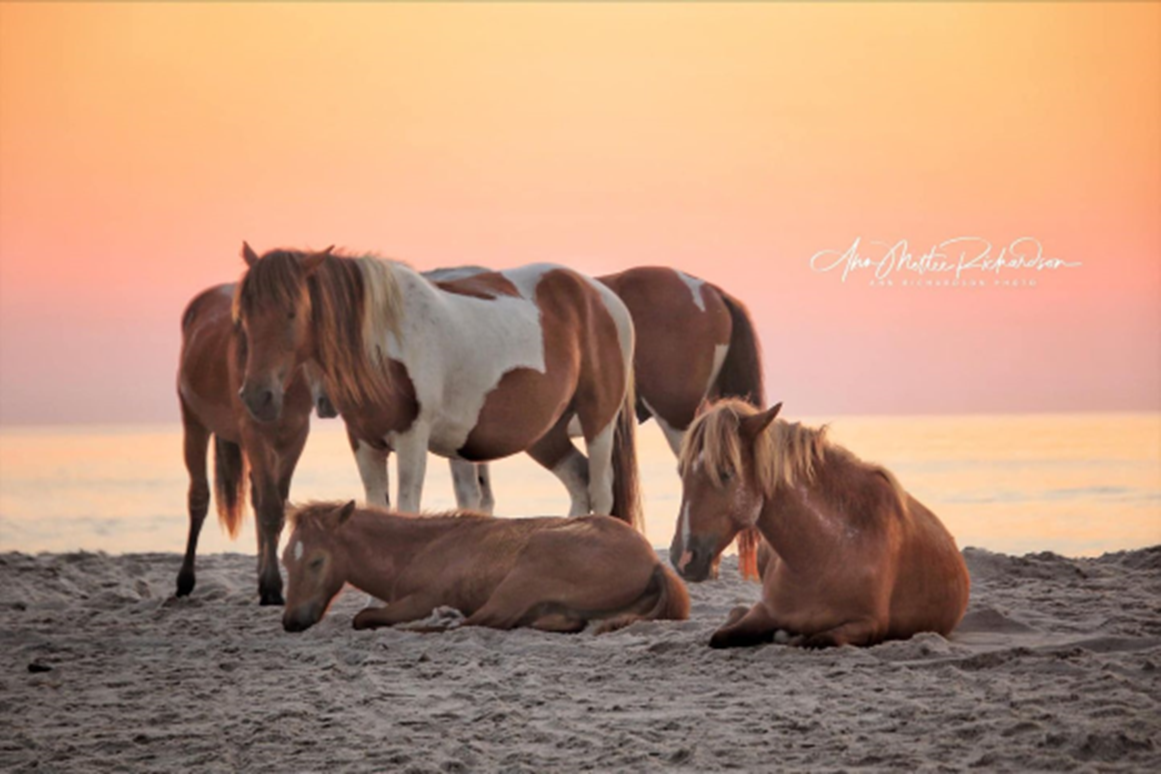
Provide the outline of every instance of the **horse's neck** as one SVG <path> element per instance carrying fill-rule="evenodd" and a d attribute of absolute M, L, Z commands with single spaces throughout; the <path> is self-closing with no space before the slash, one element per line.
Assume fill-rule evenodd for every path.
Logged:
<path fill-rule="evenodd" d="M 807 568 L 825 560 L 829 549 L 848 527 L 828 491 L 827 485 L 835 472 L 826 465 L 832 460 L 829 454 L 827 460 L 820 464 L 812 481 L 798 480 L 792 486 L 781 481 L 773 497 L 767 499 L 759 516 L 758 528 L 782 559 L 792 566 L 797 565 Z"/>
<path fill-rule="evenodd" d="M 426 545 L 455 527 L 455 519 L 412 517 L 358 510 L 340 532 L 348 557 L 347 582 L 381 599 L 388 600 L 397 576 Z"/>

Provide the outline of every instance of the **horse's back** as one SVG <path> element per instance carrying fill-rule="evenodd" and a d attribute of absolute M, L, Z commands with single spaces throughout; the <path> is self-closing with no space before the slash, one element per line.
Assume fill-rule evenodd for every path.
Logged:
<path fill-rule="evenodd" d="M 937 516 L 910 494 L 905 495 L 906 516 L 895 592 L 892 597 L 892 630 L 898 630 L 901 637 L 920 631 L 934 631 L 948 635 L 959 622 L 966 609 L 970 592 L 970 579 L 966 565 L 951 533 Z"/>
<path fill-rule="evenodd" d="M 206 289 L 192 299 L 182 314 L 182 344 L 179 364 L 178 389 L 185 410 L 213 432 L 235 441 L 236 432 L 231 401 L 232 394 L 229 363 L 230 339 L 232 327 L 231 312 L 233 285 L 223 284 Z"/>

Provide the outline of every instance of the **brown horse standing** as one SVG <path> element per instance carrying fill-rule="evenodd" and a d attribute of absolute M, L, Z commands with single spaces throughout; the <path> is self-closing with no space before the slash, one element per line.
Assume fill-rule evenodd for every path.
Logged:
<path fill-rule="evenodd" d="M 971 579 L 953 538 L 934 514 L 903 490 L 892 474 L 827 441 L 824 430 L 774 420 L 782 404 L 762 413 L 740 400 L 720 401 L 697 419 L 685 441 L 680 461 L 684 490 L 678 526 L 671 548 L 671 562 L 687 580 L 706 577 L 712 563 L 739 530 L 756 526 L 772 550 L 762 576 L 763 599 L 751 608 L 737 608 L 709 642 L 714 647 L 736 647 L 770 641 L 780 629 L 796 636 L 795 643 L 816 647 L 847 644 L 866 645 L 930 630 L 947 636 L 961 620 L 968 602 Z"/>
<path fill-rule="evenodd" d="M 212 436 L 215 448 L 214 495 L 221 524 L 233 538 L 241 525 L 248 476 L 253 480 L 252 499 L 257 522 L 259 591 L 262 604 L 282 604 L 282 582 L 277 563 L 277 548 L 290 481 L 308 434 L 313 393 L 301 368 L 291 378 L 282 416 L 277 423 L 262 424 L 250 419 L 238 396 L 241 380 L 238 347 L 245 343 L 236 336 L 230 314 L 234 285 L 213 286 L 194 297 L 182 316 L 182 345 L 177 383 L 184 431 L 184 458 L 190 481 L 188 496 L 189 532 L 184 559 L 177 580 L 177 596 L 190 595 L 195 585 L 195 558 L 198 539 L 209 506 L 210 494 L 207 472 L 207 449 Z M 328 406 L 320 394 L 320 414 Z"/>
<path fill-rule="evenodd" d="M 603 621 L 599 631 L 609 631 L 639 620 L 688 618 L 690 601 L 683 582 L 660 562 L 645 538 L 623 522 L 609 517 L 502 519 L 473 514 L 406 516 L 375 508 L 357 509 L 353 501 L 345 505 L 321 503 L 308 506 L 292 514 L 293 529 L 282 557 L 288 573 L 288 601 L 282 622 L 286 631 L 299 632 L 318 622 L 346 582 L 389 604 L 360 611 L 352 621 L 358 630 L 424 620 L 438 607 L 452 607 L 467 616 L 464 625 L 509 629 L 526 626 L 553 632 L 579 632 L 592 620 Z"/>

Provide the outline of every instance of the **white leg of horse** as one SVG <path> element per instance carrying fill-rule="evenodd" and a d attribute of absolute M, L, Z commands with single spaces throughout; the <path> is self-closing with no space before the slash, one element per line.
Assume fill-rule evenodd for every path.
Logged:
<path fill-rule="evenodd" d="M 408 513 L 416 513 L 420 512 L 428 452 L 429 433 L 427 429 L 417 427 L 406 433 L 395 438 L 399 483 L 398 510 Z"/>
<path fill-rule="evenodd" d="M 658 416 L 654 415 L 654 419 L 663 433 L 675 457 L 680 457 L 681 444 L 684 436 L 685 431 L 671 427 L 671 426 Z"/>
<path fill-rule="evenodd" d="M 449 459 L 449 465 L 452 476 L 457 505 L 461 509 L 479 511 L 481 506 L 481 491 L 475 463 L 463 460 Z"/>
<path fill-rule="evenodd" d="M 355 452 L 355 456 L 359 474 L 365 489 L 366 503 L 370 505 L 390 507 L 389 482 L 389 476 L 387 464 L 388 453 L 359 440 Z"/>
<path fill-rule="evenodd" d="M 613 484 L 612 451 L 616 419 L 596 435 L 591 442 L 587 443 L 589 480 L 588 485 L 589 497 L 593 513 L 606 515 L 611 513 L 614 501 Z"/>
<path fill-rule="evenodd" d="M 480 511 L 490 515 L 494 513 L 495 499 L 491 484 L 490 465 L 487 463 L 478 463 L 475 467 L 480 489 L 481 496 L 480 503 Z"/>
<path fill-rule="evenodd" d="M 565 486 L 569 494 L 571 502 L 569 516 L 578 516 L 590 514 L 591 510 L 589 491 L 589 460 L 577 450 L 573 448 L 551 471 Z"/>

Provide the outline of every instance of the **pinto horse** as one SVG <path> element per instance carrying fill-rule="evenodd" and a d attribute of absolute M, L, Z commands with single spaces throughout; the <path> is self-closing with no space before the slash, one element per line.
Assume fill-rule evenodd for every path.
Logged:
<path fill-rule="evenodd" d="M 570 515 L 610 514 L 637 526 L 640 518 L 634 434 L 632 372 L 634 337 L 632 321 L 623 303 L 607 287 L 562 266 L 538 265 L 478 274 L 436 285 L 403 264 L 367 256 L 356 258 L 289 250 L 273 250 L 260 257 L 245 243 L 242 252 L 248 267 L 235 294 L 234 317 L 248 341 L 241 397 L 252 417 L 261 423 L 279 420 L 292 374 L 304 363 L 317 362 L 327 393 L 346 422 L 369 503 L 387 505 L 386 454 L 393 449 L 399 456 L 399 509 L 419 511 L 428 451 L 467 463 L 490 460 L 525 451 L 564 482 L 572 499 Z M 581 428 L 588 458 L 572 444 L 567 430 L 574 418 Z M 461 492 L 457 484 L 457 498 L 479 497 L 478 492 Z"/>
<path fill-rule="evenodd" d="M 355 629 L 375 628 L 422 620 L 440 607 L 452 607 L 466 616 L 465 625 L 507 629 L 527 626 L 551 632 L 578 633 L 592 620 L 602 621 L 598 633 L 620 628 L 638 620 L 685 620 L 691 607 L 686 587 L 673 571 L 664 566 L 643 536 L 621 521 L 605 516 L 505 519 L 479 514 L 402 515 L 377 508 L 357 508 L 353 501 L 345 505 L 322 503 L 309 505 L 291 514 L 293 529 L 282 557 L 288 573 L 288 600 L 282 624 L 290 632 L 302 631 L 318 622 L 346 582 L 388 603 L 386 607 L 368 607 L 354 617 Z"/>
<path fill-rule="evenodd" d="M 196 583 L 195 562 L 197 544 L 210 501 L 210 489 L 207 474 L 207 450 L 212 437 L 215 451 L 214 496 L 220 521 L 230 536 L 235 537 L 241 524 L 248 477 L 253 479 L 252 496 L 257 525 L 259 589 L 261 604 L 282 604 L 282 582 L 277 563 L 277 547 L 290 480 L 308 435 L 312 399 L 318 404 L 320 416 L 334 415 L 316 380 L 310 380 L 302 367 L 292 372 L 279 422 L 262 424 L 251 419 L 237 395 L 242 382 L 237 356 L 240 343 L 231 320 L 232 283 L 211 287 L 192 298 L 182 317 L 182 343 L 177 381 L 184 435 L 184 459 L 190 481 L 188 493 L 189 531 L 184 559 L 177 578 L 177 596 L 190 595 Z"/>
<path fill-rule="evenodd" d="M 761 350 L 753 323 L 744 304 L 717 286 L 673 268 L 645 266 L 595 278 L 615 292 L 629 310 L 637 334 L 634 361 L 637 417 L 641 423 L 654 418 L 675 455 L 679 455 L 682 439 L 704 401 L 736 396 L 760 408 L 765 401 Z M 494 505 L 490 472 L 485 464 L 477 465 L 475 473 L 453 460 L 452 473 L 458 492 L 473 486 L 469 479 L 477 479 L 480 495 L 479 501 L 456 501 L 461 508 L 477 508 L 489 513 Z M 748 529 L 739 536 L 740 566 L 745 577 L 757 577 L 756 562 L 757 532 Z M 425 271 L 425 276 L 437 283 L 453 281 L 489 271 L 475 265 Z"/>
<path fill-rule="evenodd" d="M 971 579 L 953 537 L 932 512 L 906 492 L 888 470 L 866 462 L 826 439 L 826 431 L 775 420 L 781 404 L 763 412 L 740 400 L 720 401 L 696 420 L 685 440 L 680 461 L 683 492 L 679 523 L 670 551 L 671 562 L 686 580 L 706 577 L 713 561 L 740 530 L 756 526 L 770 547 L 762 578 L 762 600 L 750 608 L 738 607 L 710 641 L 711 647 L 737 647 L 771 641 L 779 630 L 791 634 L 793 643 L 813 647 L 874 644 L 887 639 L 903 639 L 928 630 L 947 636 L 961 620 L 968 602 Z"/>

